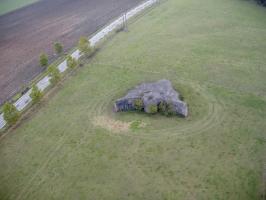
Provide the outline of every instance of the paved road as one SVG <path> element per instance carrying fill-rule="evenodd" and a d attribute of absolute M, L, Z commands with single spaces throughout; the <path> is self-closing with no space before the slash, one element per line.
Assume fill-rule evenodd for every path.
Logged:
<path fill-rule="evenodd" d="M 25 85 L 44 70 L 38 64 L 38 59 L 39 55 L 42 51 L 47 52 L 51 60 L 55 59 L 52 47 L 53 42 L 58 41 L 64 44 L 66 50 L 71 49 L 76 43 L 81 35 L 90 35 L 114 18 L 118 16 L 126 10 L 139 4 L 143 0 L 54 0 L 43 0 L 29 6 L 2 16 L 0 16 L 0 104 L 1 104 L 19 91 Z"/>

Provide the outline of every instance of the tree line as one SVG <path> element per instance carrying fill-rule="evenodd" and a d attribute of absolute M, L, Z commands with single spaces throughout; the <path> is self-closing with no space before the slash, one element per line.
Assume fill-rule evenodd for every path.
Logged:
<path fill-rule="evenodd" d="M 44 67 L 48 67 L 47 71 L 50 77 L 50 82 L 52 86 L 59 82 L 61 78 L 61 74 L 56 65 L 53 64 L 49 65 L 48 55 L 45 53 L 41 53 L 39 58 L 39 62 L 40 66 Z M 21 115 L 21 111 L 20 113 L 17 108 L 10 102 L 6 102 L 3 107 L 2 109 L 4 116 L 5 121 L 6 121 L 9 126 L 16 124 L 16 123 L 19 119 Z M 92 54 L 94 50 L 89 41 L 88 38 L 83 36 L 84 37 L 80 37 L 80 39 L 78 43 L 78 50 L 85 56 L 89 56 Z M 32 90 L 30 95 L 33 104 L 39 103 L 41 99 L 43 96 L 43 92 L 38 88 L 36 84 L 32 86 Z M 79 63 L 77 59 L 73 58 L 71 55 L 67 55 L 66 59 L 67 67 L 71 69 L 73 69 L 78 66 Z M 63 46 L 61 43 L 57 42 L 55 43 L 54 44 L 54 50 L 57 55 L 62 55 L 63 51 L 64 51 Z"/>
<path fill-rule="evenodd" d="M 264 6 L 266 6 L 266 0 L 257 0 L 258 3 Z"/>

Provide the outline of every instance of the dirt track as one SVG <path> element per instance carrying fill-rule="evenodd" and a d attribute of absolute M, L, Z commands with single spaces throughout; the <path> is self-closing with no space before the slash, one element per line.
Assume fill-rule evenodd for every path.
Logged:
<path fill-rule="evenodd" d="M 54 0 L 43 0 L 29 6 L 2 16 L 0 16 L 0 105 L 5 101 L 11 97 L 41 72 L 44 69 L 38 65 L 39 54 L 42 52 L 48 53 L 50 60 L 54 60 L 53 49 L 53 43 L 57 41 L 61 42 L 67 50 L 71 49 L 77 42 L 81 35 L 89 35 L 93 33 L 113 19 L 121 14 L 126 10 L 133 7 L 143 0 Z"/>

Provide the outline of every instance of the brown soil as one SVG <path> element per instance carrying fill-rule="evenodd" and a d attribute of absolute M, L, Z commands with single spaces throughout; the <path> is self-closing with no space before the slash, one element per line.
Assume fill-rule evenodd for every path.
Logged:
<path fill-rule="evenodd" d="M 38 63 L 39 55 L 42 52 L 46 52 L 49 56 L 50 62 L 57 58 L 53 54 L 53 43 L 59 41 L 64 45 L 66 51 L 74 47 L 81 35 L 89 35 L 95 32 L 114 18 L 131 8 L 140 3 L 143 0 L 43 0 L 29 6 L 4 15 L 0 16 L 0 99 L 0 105 L 5 101 L 9 99 L 26 85 L 39 74 L 44 70 Z"/>

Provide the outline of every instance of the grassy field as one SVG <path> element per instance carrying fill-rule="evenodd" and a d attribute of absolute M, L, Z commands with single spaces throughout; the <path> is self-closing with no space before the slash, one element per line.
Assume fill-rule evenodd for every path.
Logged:
<path fill-rule="evenodd" d="M 0 0 L 0 15 L 1 15 L 5 14 L 9 12 L 25 6 L 33 3 L 39 0 Z"/>
<path fill-rule="evenodd" d="M 266 10 L 249 1 L 233 0 L 168 0 L 129 26 L 129 32 L 123 32 L 112 38 L 90 62 L 58 86 L 58 91 L 50 95 L 51 99 L 45 98 L 40 109 L 24 119 L 19 126 L 0 141 L 0 199 L 104 199 L 108 200 L 139 199 L 166 200 L 191 199 L 203 200 L 210 199 L 241 200 L 258 199 L 262 190 L 262 182 L 263 164 L 265 160 L 266 100 Z M 163 79 L 171 80 L 175 88 L 182 93 L 189 105 L 190 115 L 187 119 L 169 118 L 157 115 L 153 116 L 135 113 L 112 113 L 112 105 L 115 99 L 125 94 L 127 90 L 142 82 Z"/>

